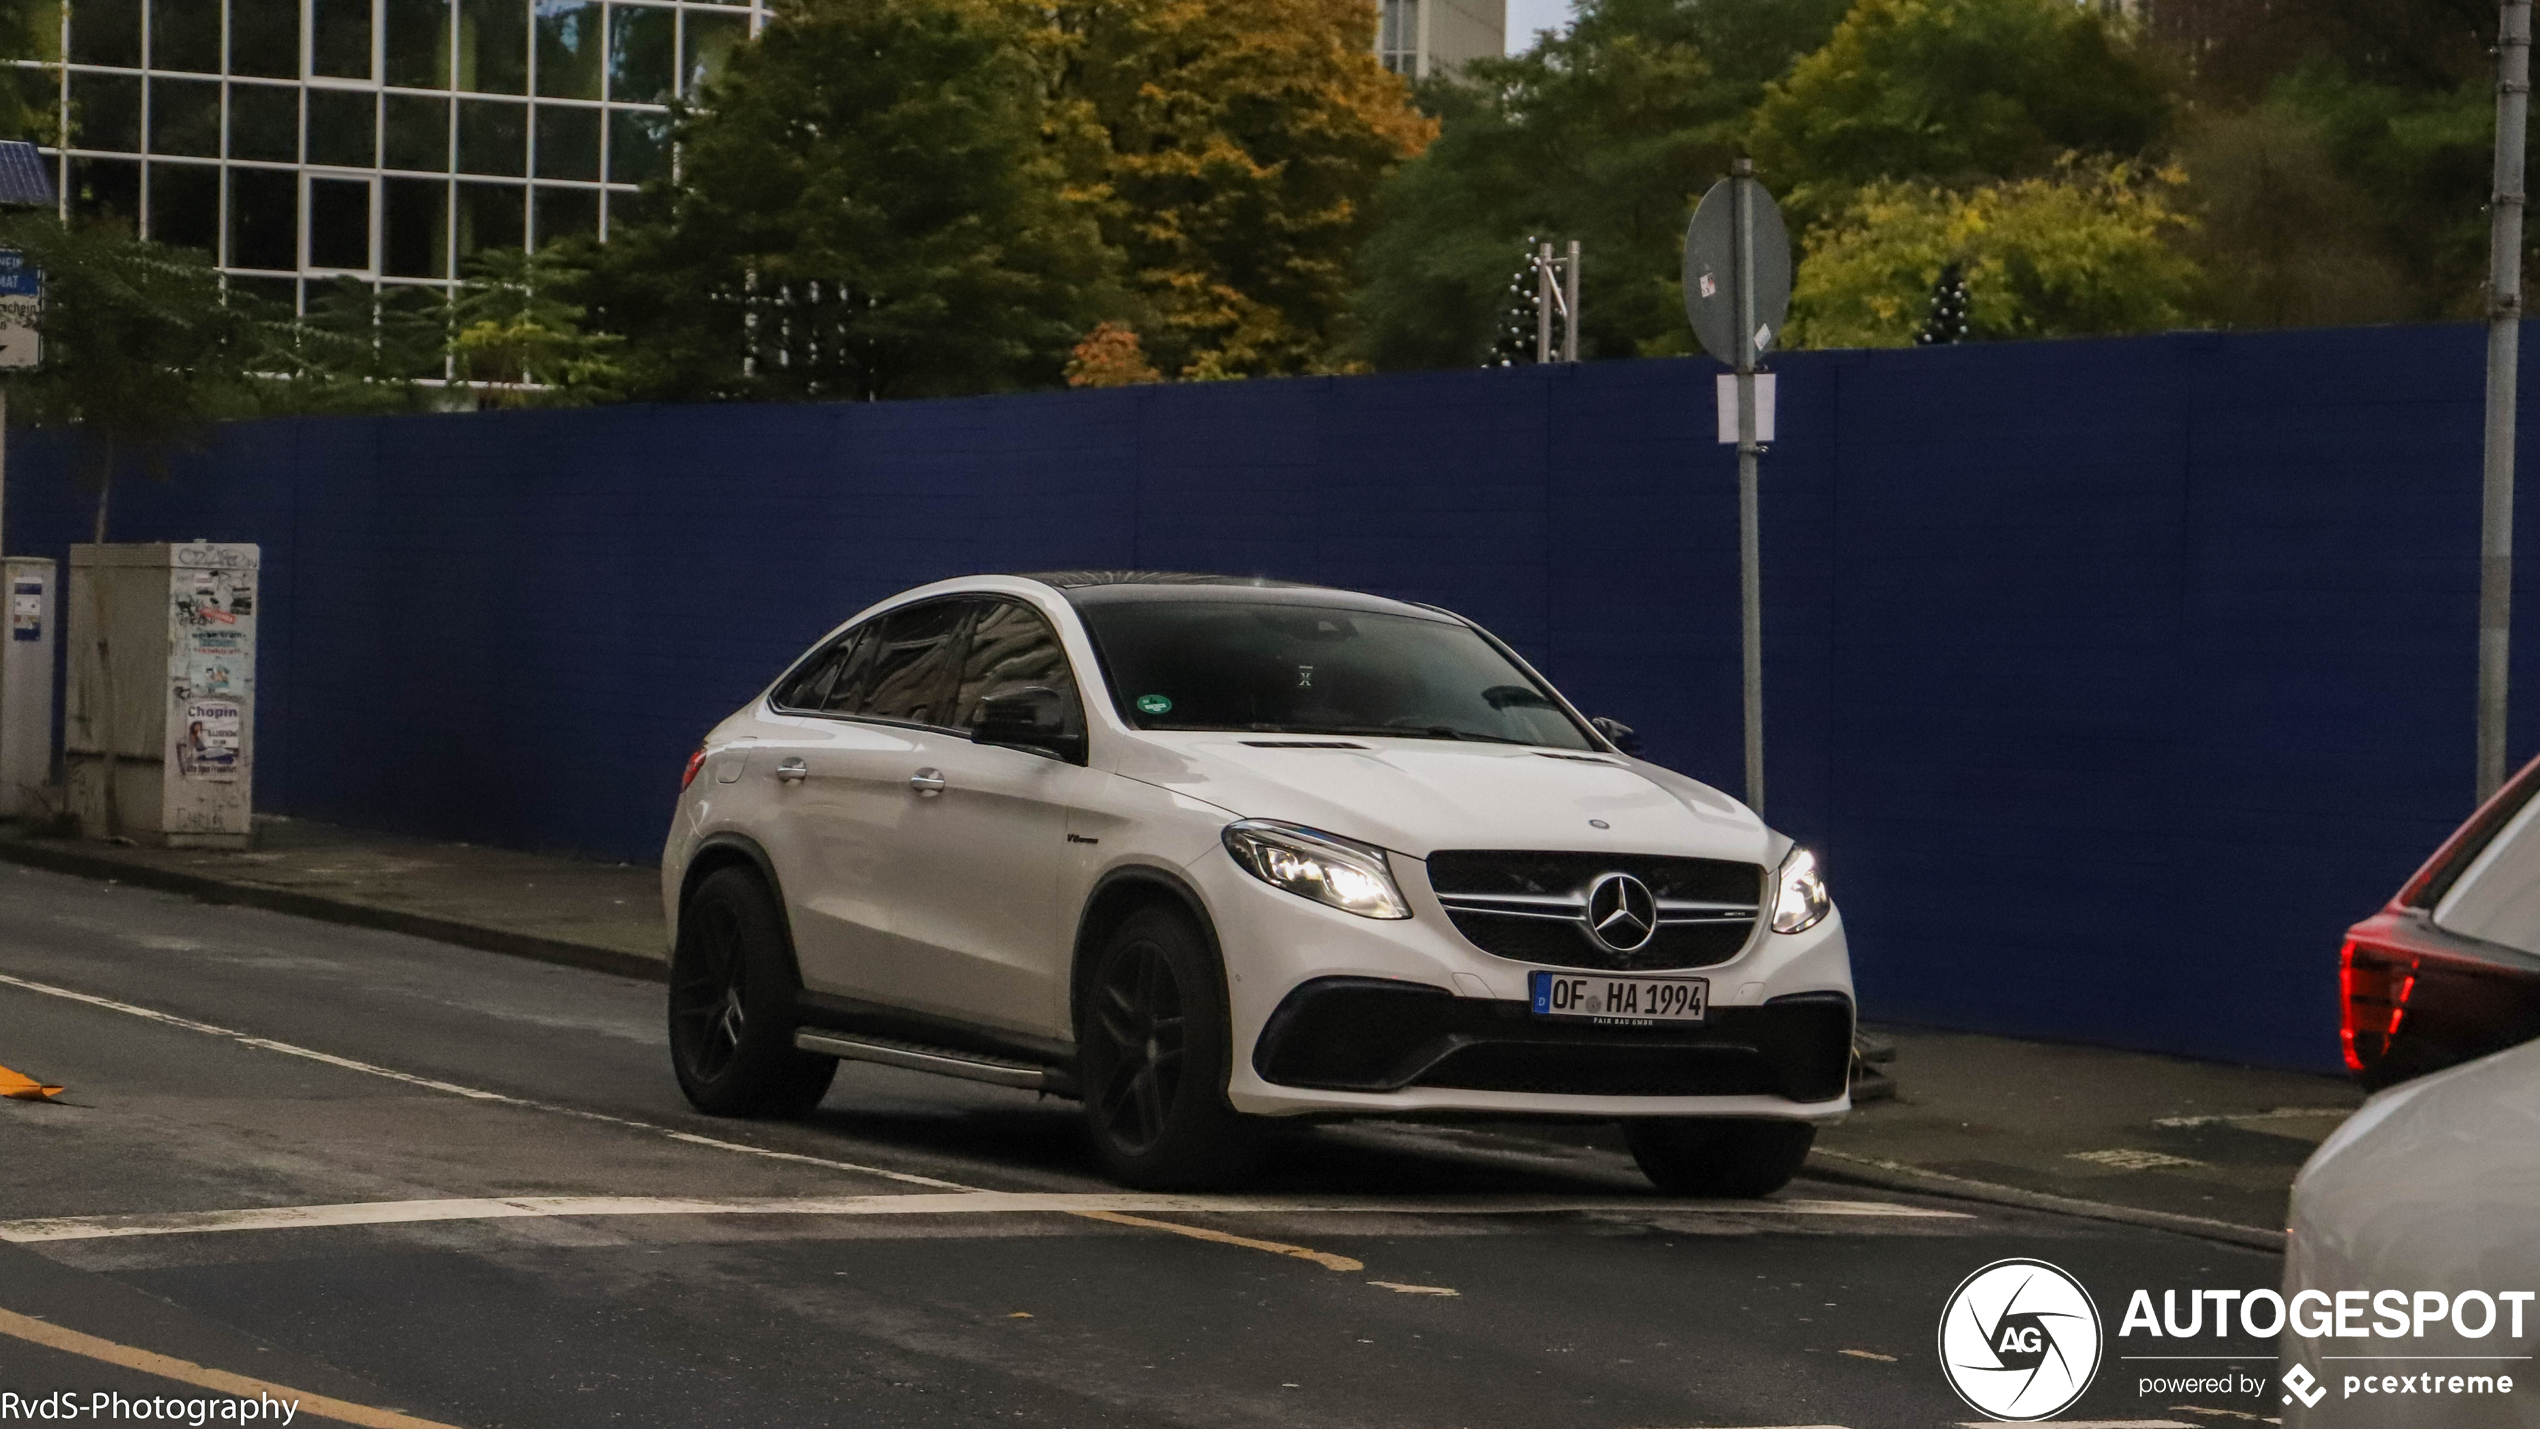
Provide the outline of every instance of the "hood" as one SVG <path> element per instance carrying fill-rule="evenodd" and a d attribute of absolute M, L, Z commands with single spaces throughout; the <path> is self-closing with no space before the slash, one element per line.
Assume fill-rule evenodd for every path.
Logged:
<path fill-rule="evenodd" d="M 1357 748 L 1291 747 L 1308 736 L 1143 732 L 1132 739 L 1117 772 L 1218 805 L 1240 816 L 1297 823 L 1418 857 L 1446 848 L 1546 849 L 1670 854 L 1771 864 L 1783 842 L 1742 805 L 1696 781 L 1623 756 L 1558 753 L 1498 744 L 1353 736 L 1314 741 Z"/>

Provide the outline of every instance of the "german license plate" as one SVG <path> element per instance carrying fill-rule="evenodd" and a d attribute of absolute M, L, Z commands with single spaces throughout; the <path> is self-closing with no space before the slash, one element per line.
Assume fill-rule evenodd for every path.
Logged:
<path fill-rule="evenodd" d="M 1651 978 L 1535 972 L 1531 973 L 1532 1010 L 1538 1018 L 1616 1023 L 1702 1022 L 1706 1016 L 1708 980 L 1696 978 Z"/>

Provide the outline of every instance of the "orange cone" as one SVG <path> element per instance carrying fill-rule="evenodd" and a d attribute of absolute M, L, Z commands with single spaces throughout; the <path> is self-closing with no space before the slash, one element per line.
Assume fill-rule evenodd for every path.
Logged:
<path fill-rule="evenodd" d="M 62 1092 L 63 1087 L 43 1084 L 5 1067 L 0 1067 L 0 1098 L 40 1101 L 52 1100 Z"/>

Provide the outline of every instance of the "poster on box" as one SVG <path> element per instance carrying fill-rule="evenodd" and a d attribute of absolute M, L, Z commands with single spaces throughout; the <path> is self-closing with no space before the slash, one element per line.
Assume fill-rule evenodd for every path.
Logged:
<path fill-rule="evenodd" d="M 238 779 L 243 740 L 244 708 L 236 701 L 216 699 L 188 700 L 182 707 L 183 722 L 178 741 L 178 764 L 183 778 L 210 782 L 234 782 Z"/>

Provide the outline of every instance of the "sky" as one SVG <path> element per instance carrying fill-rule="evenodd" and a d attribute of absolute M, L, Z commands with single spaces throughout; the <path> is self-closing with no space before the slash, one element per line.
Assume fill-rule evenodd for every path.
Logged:
<path fill-rule="evenodd" d="M 1565 27 L 1569 16 L 1569 0 L 1506 0 L 1506 52 L 1512 54 L 1520 53 L 1531 46 L 1538 30 Z"/>

